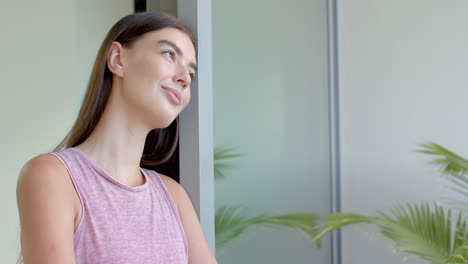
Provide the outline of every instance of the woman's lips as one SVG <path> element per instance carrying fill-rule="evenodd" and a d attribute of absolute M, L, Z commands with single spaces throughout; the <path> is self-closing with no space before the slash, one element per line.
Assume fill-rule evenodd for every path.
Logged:
<path fill-rule="evenodd" d="M 171 102 L 175 104 L 176 105 L 180 105 L 182 100 L 181 99 L 181 93 L 177 90 L 173 88 L 167 87 L 162 87 L 164 91 L 165 91 L 169 98 Z"/>

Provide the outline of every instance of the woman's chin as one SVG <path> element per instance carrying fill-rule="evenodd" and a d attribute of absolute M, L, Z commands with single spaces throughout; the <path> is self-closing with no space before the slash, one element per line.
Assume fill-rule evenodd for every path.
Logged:
<path fill-rule="evenodd" d="M 173 117 L 168 117 L 163 119 L 163 118 L 157 120 L 157 123 L 152 126 L 155 128 L 166 128 L 170 126 L 173 123 L 177 116 Z"/>

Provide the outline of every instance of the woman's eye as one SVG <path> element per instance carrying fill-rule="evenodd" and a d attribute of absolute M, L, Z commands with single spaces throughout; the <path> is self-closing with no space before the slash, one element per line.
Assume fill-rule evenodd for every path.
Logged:
<path fill-rule="evenodd" d="M 166 51 L 162 53 L 164 54 L 164 55 L 172 59 L 176 58 L 175 57 L 175 56 L 174 52 L 170 51 Z"/>
<path fill-rule="evenodd" d="M 195 76 L 195 73 L 190 73 L 190 77 L 192 80 Z"/>

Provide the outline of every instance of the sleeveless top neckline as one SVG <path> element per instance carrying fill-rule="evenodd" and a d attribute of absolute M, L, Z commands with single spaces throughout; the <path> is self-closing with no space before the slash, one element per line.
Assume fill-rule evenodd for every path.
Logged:
<path fill-rule="evenodd" d="M 97 165 L 95 161 L 91 159 L 88 155 L 78 148 L 73 147 L 68 149 L 75 152 L 85 160 L 104 178 L 114 184 L 126 190 L 135 192 L 144 190 L 148 185 L 148 177 L 145 173 L 143 169 L 140 167 L 140 171 L 144 177 L 145 183 L 139 186 L 133 187 L 122 183 L 113 178 L 107 173 L 99 166 Z"/>

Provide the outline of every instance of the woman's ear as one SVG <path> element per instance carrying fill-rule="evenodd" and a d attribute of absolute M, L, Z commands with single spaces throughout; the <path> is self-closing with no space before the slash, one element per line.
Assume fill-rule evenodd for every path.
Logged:
<path fill-rule="evenodd" d="M 111 45 L 108 52 L 107 57 L 107 65 L 110 71 L 115 75 L 121 77 L 123 77 L 123 71 L 122 56 L 123 48 L 121 44 L 117 42 L 114 41 Z"/>

